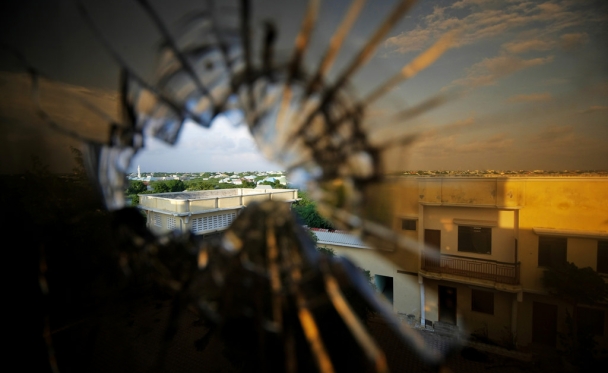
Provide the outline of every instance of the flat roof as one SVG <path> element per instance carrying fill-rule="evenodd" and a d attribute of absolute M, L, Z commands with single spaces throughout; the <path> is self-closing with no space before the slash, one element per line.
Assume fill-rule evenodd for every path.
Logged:
<path fill-rule="evenodd" d="M 166 193 L 146 194 L 140 194 L 140 196 L 168 199 L 177 200 L 194 200 L 214 198 L 229 197 L 244 195 L 253 195 L 266 194 L 296 191 L 298 189 L 256 189 L 258 190 L 247 188 L 232 188 L 230 189 L 204 190 L 196 191 L 170 192 Z"/>

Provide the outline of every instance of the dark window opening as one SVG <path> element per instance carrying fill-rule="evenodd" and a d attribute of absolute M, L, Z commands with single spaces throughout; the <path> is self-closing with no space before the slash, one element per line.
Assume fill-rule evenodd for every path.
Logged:
<path fill-rule="evenodd" d="M 383 294 L 388 301 L 393 305 L 393 278 L 388 276 L 374 275 L 374 281 L 375 285 L 378 291 Z"/>
<path fill-rule="evenodd" d="M 406 230 L 415 231 L 417 230 L 417 220 L 415 219 L 402 219 L 402 230 Z"/>
<path fill-rule="evenodd" d="M 598 241 L 597 252 L 597 272 L 604 273 L 608 274 L 608 241 Z"/>
<path fill-rule="evenodd" d="M 580 332 L 589 333 L 594 335 L 603 336 L 604 330 L 605 311 L 603 310 L 580 307 L 577 310 L 577 321 L 578 327 Z"/>
<path fill-rule="evenodd" d="M 567 238 L 563 237 L 547 237 L 541 236 L 539 239 L 538 266 L 545 267 L 551 267 L 555 268 L 563 265 L 566 263 L 567 255 Z"/>
<path fill-rule="evenodd" d="M 491 228 L 474 227 L 466 226 L 458 226 L 458 251 L 485 254 L 491 254 Z"/>
<path fill-rule="evenodd" d="M 488 291 L 476 290 L 472 289 L 471 306 L 472 311 L 493 315 L 494 313 L 494 293 Z"/>

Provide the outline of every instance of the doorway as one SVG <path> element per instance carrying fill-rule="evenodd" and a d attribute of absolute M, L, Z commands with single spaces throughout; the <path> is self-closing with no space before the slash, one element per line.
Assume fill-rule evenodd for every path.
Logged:
<path fill-rule="evenodd" d="M 534 343 L 556 347 L 557 327 L 557 306 L 538 302 L 533 302 L 532 327 L 532 342 Z"/>
<path fill-rule="evenodd" d="M 423 267 L 440 267 L 440 256 L 439 258 L 441 243 L 441 230 L 425 229 L 424 233 L 425 251 Z M 426 255 L 427 252 L 431 255 Z"/>
<path fill-rule="evenodd" d="M 378 291 L 383 294 L 386 299 L 393 305 L 393 277 L 378 275 L 374 275 L 374 281 L 375 285 Z"/>
<path fill-rule="evenodd" d="M 456 319 L 457 299 L 457 289 L 453 287 L 443 286 L 439 286 L 439 321 L 454 325 L 458 324 L 457 323 Z"/>

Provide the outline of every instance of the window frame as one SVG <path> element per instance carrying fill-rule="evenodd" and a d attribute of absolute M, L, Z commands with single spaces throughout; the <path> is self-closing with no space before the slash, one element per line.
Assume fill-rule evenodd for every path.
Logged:
<path fill-rule="evenodd" d="M 458 225 L 457 238 L 457 251 L 464 253 L 469 253 L 485 255 L 492 255 L 492 227 L 488 227 L 467 225 Z M 476 241 L 475 243 L 473 234 L 477 233 L 478 232 L 481 234 L 476 239 L 483 239 L 487 240 L 488 252 L 482 252 L 474 249 Z M 464 237 L 466 234 L 470 234 L 469 242 L 464 243 L 465 239 Z M 463 231 L 468 229 L 468 232 Z M 485 235 L 486 237 L 482 237 Z"/>
<path fill-rule="evenodd" d="M 485 314 L 494 316 L 495 312 L 495 294 L 493 291 L 489 291 L 476 289 L 471 289 L 471 311 Z M 488 299 L 479 299 L 480 296 L 486 297 L 489 296 L 491 297 L 491 302 L 488 301 Z M 491 305 L 488 309 L 485 309 L 485 306 L 488 306 L 489 302 Z"/>
<path fill-rule="evenodd" d="M 417 231 L 418 222 L 417 220 L 419 219 L 405 218 L 401 218 L 401 230 L 404 231 Z M 406 226 L 409 224 L 413 224 L 413 228 L 414 227 L 412 230 L 411 226 Z"/>
<path fill-rule="evenodd" d="M 538 245 L 538 267 L 547 268 L 556 268 L 563 264 L 567 264 L 567 237 L 549 236 L 539 236 Z M 563 260 L 559 260 L 558 256 L 563 256 Z M 556 251 L 558 250 L 563 250 L 563 254 Z"/>
<path fill-rule="evenodd" d="M 174 216 L 171 216 L 167 217 L 167 228 L 171 230 L 175 230 L 177 225 L 177 220 Z"/>
<path fill-rule="evenodd" d="M 161 214 L 157 213 L 154 213 L 153 220 L 154 226 L 162 228 L 162 218 Z"/>

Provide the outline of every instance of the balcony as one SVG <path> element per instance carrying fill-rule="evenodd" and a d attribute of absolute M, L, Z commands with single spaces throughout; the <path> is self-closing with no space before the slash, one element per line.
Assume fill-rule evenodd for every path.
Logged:
<path fill-rule="evenodd" d="M 437 257 L 423 256 L 422 265 L 422 269 L 426 271 L 431 272 L 464 276 L 477 279 L 492 281 L 499 283 L 514 285 L 519 285 L 520 281 L 520 263 L 509 263 L 490 260 L 473 258 L 444 254 L 441 254 Z"/>

